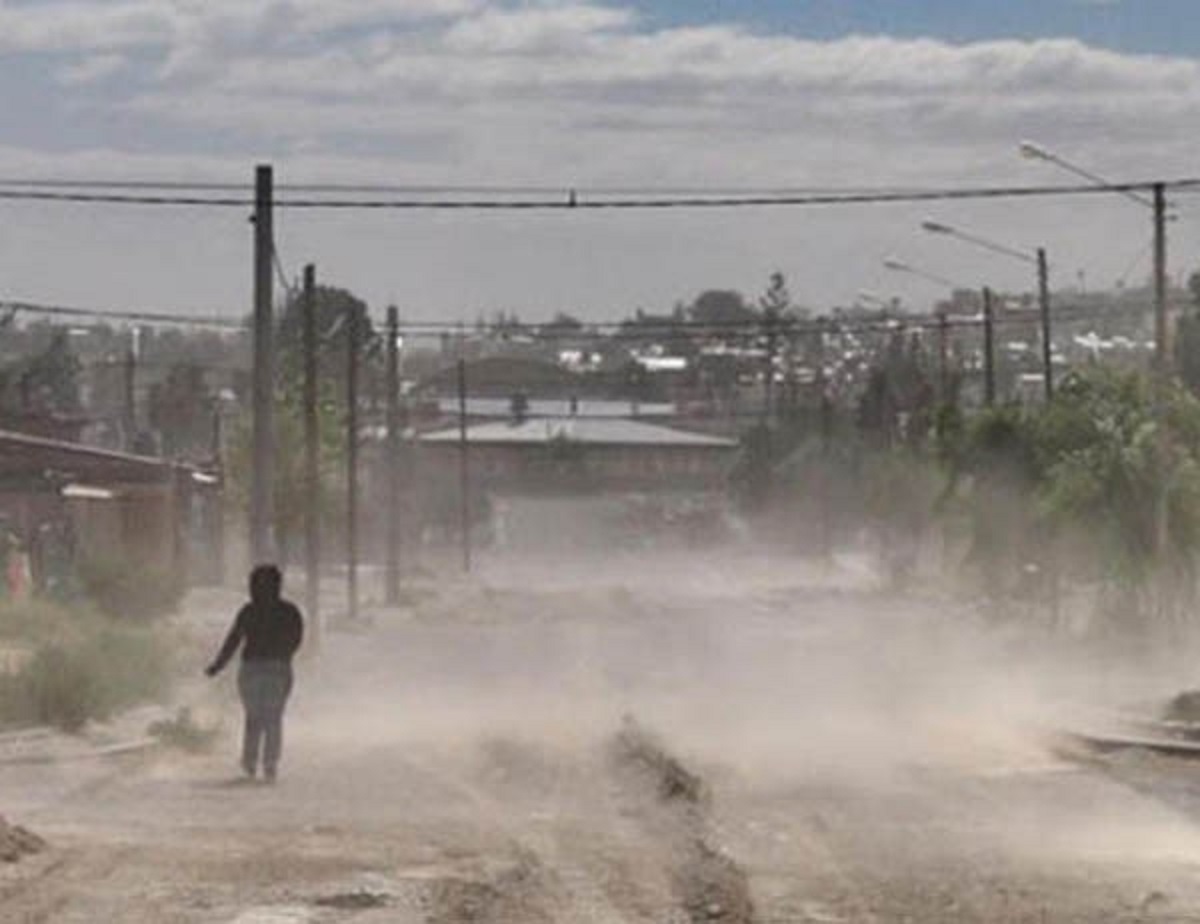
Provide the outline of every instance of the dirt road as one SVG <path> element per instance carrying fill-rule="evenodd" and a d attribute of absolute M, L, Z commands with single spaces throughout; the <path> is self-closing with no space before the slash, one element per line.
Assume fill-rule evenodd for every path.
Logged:
<path fill-rule="evenodd" d="M 530 592 L 528 575 L 513 573 L 432 594 L 413 609 L 377 614 L 373 625 L 327 633 L 321 659 L 301 666 L 280 783 L 274 787 L 233 785 L 233 740 L 206 756 L 160 753 L 148 758 L 0 766 L 0 807 L 50 840 L 48 851 L 0 869 L 0 921 L 159 922 L 565 922 L 1200 921 L 1200 767 L 1127 755 L 1108 767 L 1064 762 L 1044 745 L 1042 725 L 1085 696 L 1126 698 L 1137 691 L 1141 671 L 1122 677 L 983 629 L 953 607 L 758 575 L 739 583 L 659 569 L 656 573 L 542 581 Z"/>

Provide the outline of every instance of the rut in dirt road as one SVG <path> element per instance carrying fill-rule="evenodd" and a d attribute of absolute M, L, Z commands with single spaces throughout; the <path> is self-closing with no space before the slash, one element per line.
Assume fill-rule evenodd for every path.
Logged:
<path fill-rule="evenodd" d="M 611 757 L 618 776 L 629 781 L 636 796 L 647 801 L 644 823 L 649 834 L 661 842 L 664 854 L 671 864 L 670 876 L 683 909 L 692 922 L 722 922 L 726 924 L 753 924 L 754 908 L 746 874 L 732 858 L 713 845 L 709 813 L 711 794 L 703 780 L 670 754 L 658 740 L 631 717 L 627 716 L 620 731 L 611 742 Z"/>

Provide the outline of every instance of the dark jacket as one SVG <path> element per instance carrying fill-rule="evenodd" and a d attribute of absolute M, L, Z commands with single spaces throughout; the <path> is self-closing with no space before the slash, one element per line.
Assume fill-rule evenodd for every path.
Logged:
<path fill-rule="evenodd" d="M 219 672 L 229 661 L 243 642 L 242 661 L 272 660 L 288 662 L 300 647 L 303 635 L 303 620 L 297 607 L 286 599 L 274 598 L 248 602 L 239 612 L 216 658 L 208 670 L 211 675 Z"/>

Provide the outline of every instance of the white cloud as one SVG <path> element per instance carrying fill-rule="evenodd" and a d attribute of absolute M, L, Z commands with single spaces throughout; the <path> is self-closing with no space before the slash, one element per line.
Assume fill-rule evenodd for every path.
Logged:
<path fill-rule="evenodd" d="M 595 51 L 597 42 L 608 32 L 631 26 L 637 19 L 629 9 L 589 5 L 567 5 L 525 8 L 513 10 L 491 9 L 461 20 L 447 30 L 444 39 L 447 46 L 455 51 L 471 54 L 562 54 Z"/>
<path fill-rule="evenodd" d="M 60 83 L 67 86 L 78 86 L 96 83 L 114 75 L 126 65 L 127 59 L 121 54 L 99 54 L 82 58 L 62 68 L 57 76 Z"/>
<path fill-rule="evenodd" d="M 67 106 L 76 87 L 86 83 L 87 105 L 115 118 L 131 133 L 123 151 L 76 137 L 56 146 L 80 150 L 51 154 L 14 137 L 0 155 L 0 170 L 11 172 L 244 178 L 257 157 L 273 159 L 286 179 L 547 183 L 564 185 L 879 185 L 1056 178 L 1015 156 L 1016 140 L 1029 136 L 1114 176 L 1147 177 L 1194 172 L 1193 126 L 1200 120 L 1200 64 L 1192 58 L 1123 54 L 1069 39 L 963 42 L 858 35 L 827 41 L 757 33 L 735 23 L 654 29 L 627 6 L 600 2 L 501 2 L 497 0 L 69 0 L 16 4 L 0 2 L 0 53 L 44 53 Z M 819 235 L 808 243 L 838 267 L 864 248 L 849 241 L 856 225 L 844 222 L 845 239 Z M 224 156 L 166 154 L 194 137 L 213 138 Z M 176 141 L 156 154 L 149 137 Z M 641 247 L 647 239 L 622 226 Z"/>

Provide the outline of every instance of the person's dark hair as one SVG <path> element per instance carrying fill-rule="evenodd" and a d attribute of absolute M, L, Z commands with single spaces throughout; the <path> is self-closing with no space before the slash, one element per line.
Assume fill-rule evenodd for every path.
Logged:
<path fill-rule="evenodd" d="M 281 572 L 274 564 L 257 565 L 250 573 L 249 584 L 251 599 L 256 602 L 267 602 L 277 600 L 280 595 L 282 580 Z"/>

